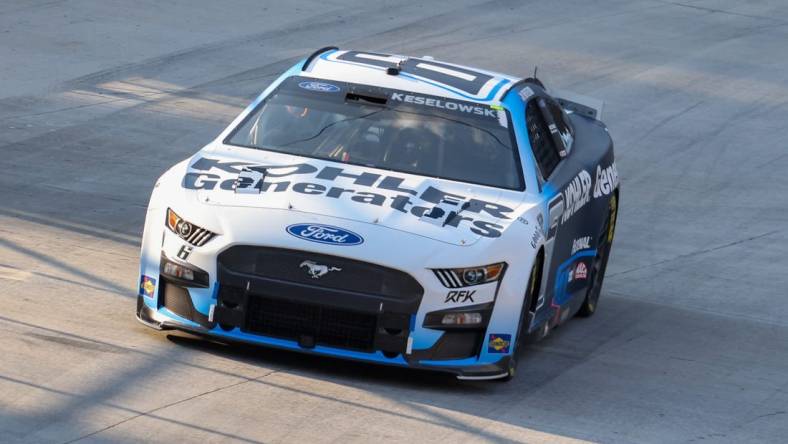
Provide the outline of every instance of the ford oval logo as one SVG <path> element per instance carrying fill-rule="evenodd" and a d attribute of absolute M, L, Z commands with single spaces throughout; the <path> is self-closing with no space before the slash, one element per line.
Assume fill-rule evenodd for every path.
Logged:
<path fill-rule="evenodd" d="M 327 92 L 336 92 L 340 91 L 340 88 L 336 86 L 331 84 L 313 81 L 305 81 L 299 83 L 299 87 L 305 89 L 314 91 Z"/>
<path fill-rule="evenodd" d="M 286 227 L 288 233 L 296 237 L 306 240 L 326 244 L 348 246 L 363 244 L 364 240 L 361 236 L 353 232 L 337 227 L 320 224 L 296 224 Z"/>

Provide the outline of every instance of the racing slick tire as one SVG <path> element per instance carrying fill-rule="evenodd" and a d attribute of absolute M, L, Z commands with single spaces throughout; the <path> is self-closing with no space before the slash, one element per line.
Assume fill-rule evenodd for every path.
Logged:
<path fill-rule="evenodd" d="M 527 339 L 528 333 L 527 325 L 529 321 L 529 314 L 532 298 L 537 295 L 541 285 L 541 275 L 543 263 L 543 255 L 539 254 L 535 263 L 532 268 L 529 278 L 522 307 L 513 349 L 507 367 L 507 375 L 499 380 L 504 381 L 510 381 L 514 376 L 516 372 L 519 355 L 523 349 L 521 346 Z"/>
<path fill-rule="evenodd" d="M 585 299 L 577 313 L 578 317 L 589 317 L 593 315 L 597 308 L 600 295 L 614 235 L 617 215 L 617 195 L 615 192 L 610 199 L 608 215 L 606 222 L 599 236 L 597 253 L 592 264 L 590 272 L 590 282 Z"/>

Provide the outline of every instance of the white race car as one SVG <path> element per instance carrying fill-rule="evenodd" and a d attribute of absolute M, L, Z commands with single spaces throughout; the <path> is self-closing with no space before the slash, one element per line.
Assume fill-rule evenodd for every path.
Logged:
<path fill-rule="evenodd" d="M 526 337 L 538 338 L 575 314 L 590 315 L 596 308 L 615 227 L 619 185 L 611 138 L 599 119 L 600 103 L 550 94 L 540 82 L 423 58 L 323 48 L 281 75 L 212 142 L 162 175 L 155 185 L 147 212 L 143 239 L 137 319 L 159 330 L 173 328 L 230 341 L 239 341 L 317 354 L 453 373 L 462 379 L 510 378 L 514 373 L 518 349 Z"/>

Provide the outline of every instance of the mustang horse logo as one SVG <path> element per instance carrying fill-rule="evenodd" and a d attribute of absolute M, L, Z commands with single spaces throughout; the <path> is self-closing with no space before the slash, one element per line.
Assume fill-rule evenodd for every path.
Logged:
<path fill-rule="evenodd" d="M 304 260 L 299 266 L 300 269 L 306 267 L 308 272 L 313 279 L 319 278 L 331 271 L 341 271 L 341 268 L 319 264 L 313 261 L 309 260 Z"/>

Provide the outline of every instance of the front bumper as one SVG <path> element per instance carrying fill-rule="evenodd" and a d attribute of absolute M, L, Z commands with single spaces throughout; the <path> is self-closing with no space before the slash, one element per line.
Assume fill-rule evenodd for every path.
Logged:
<path fill-rule="evenodd" d="M 205 336 L 229 342 L 238 342 L 306 353 L 379 364 L 455 374 L 459 379 L 470 380 L 489 380 L 507 377 L 511 356 L 505 355 L 492 362 L 481 361 L 477 356 L 463 359 L 435 360 L 421 359 L 426 353 L 404 354 L 393 355 L 379 350 L 367 352 L 320 345 L 305 347 L 299 341 L 243 332 L 240 328 L 228 330 L 211 321 L 199 322 L 179 315 L 166 307 L 154 308 L 149 305 L 149 298 L 138 294 L 136 315 L 138 320 L 146 326 L 159 330 L 178 330 L 201 336 Z"/>
<path fill-rule="evenodd" d="M 149 209 L 141 257 L 141 286 L 137 318 L 153 328 L 177 329 L 228 341 L 238 341 L 296 351 L 383 364 L 448 372 L 469 379 L 492 379 L 506 376 L 521 306 L 525 263 L 520 267 L 507 267 L 504 283 L 476 285 L 468 299 L 454 297 L 458 289 L 446 288 L 431 270 L 436 267 L 450 267 L 497 262 L 501 260 L 501 252 L 483 244 L 472 247 L 449 247 L 439 242 L 425 242 L 421 236 L 398 234 L 393 250 L 390 229 L 340 222 L 347 228 L 364 234 L 367 242 L 353 248 L 353 255 L 337 256 L 337 247 L 304 242 L 303 246 L 281 235 L 278 230 L 258 230 L 253 234 L 242 230 L 246 226 L 237 221 L 264 219 L 267 226 L 275 227 L 303 221 L 307 217 L 296 213 L 227 208 L 222 218 L 233 221 L 232 228 L 203 223 L 207 216 L 181 215 L 190 220 L 198 220 L 221 234 L 203 246 L 194 247 L 187 258 L 180 255 L 185 241 L 161 225 L 163 209 Z M 251 325 L 249 309 L 251 294 L 254 298 L 267 297 L 283 304 L 278 322 L 285 322 L 290 303 L 303 305 L 294 311 L 310 314 L 306 324 L 318 322 L 326 314 L 337 322 L 329 322 L 322 327 L 345 329 L 353 324 L 368 325 L 369 316 L 374 318 L 374 333 L 364 337 L 363 332 L 351 332 L 351 341 L 331 335 L 321 337 L 313 331 L 305 335 L 294 334 L 286 329 L 268 332 L 264 327 L 272 319 L 256 317 L 257 325 Z M 485 309 L 486 330 L 449 331 L 434 327 L 427 328 L 427 314 L 449 310 L 467 309 L 475 306 Z M 209 277 L 206 285 L 196 288 L 166 277 L 162 257 L 204 271 Z M 313 278 L 304 263 L 308 260 L 342 269 Z M 502 348 L 490 341 L 508 338 L 510 343 Z M 344 321 L 345 311 L 364 314 Z M 328 311 L 316 310 L 311 305 L 323 305 Z M 296 331 L 304 330 L 302 319 Z M 465 262 L 464 257 L 472 257 L 472 263 Z M 299 258 L 294 252 L 308 254 Z M 406 284 L 410 277 L 416 285 Z M 328 219 L 322 222 L 341 223 Z"/>

